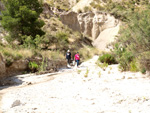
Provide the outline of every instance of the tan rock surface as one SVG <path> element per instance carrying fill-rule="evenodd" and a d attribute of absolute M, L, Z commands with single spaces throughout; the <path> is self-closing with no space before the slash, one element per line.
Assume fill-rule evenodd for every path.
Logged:
<path fill-rule="evenodd" d="M 74 12 L 70 12 L 61 15 L 61 21 L 65 24 L 67 25 L 74 30 L 76 30 L 82 32 L 85 36 L 92 37 L 90 38 L 94 41 L 93 45 L 99 48 L 99 49 L 104 50 L 104 49 L 108 43 L 114 40 L 114 36 L 118 34 L 119 28 L 119 20 L 115 19 L 114 17 L 109 14 L 100 12 L 92 12 L 82 13 L 78 14 Z M 101 41 L 103 41 L 104 39 L 104 42 Z M 104 38 L 105 36 L 105 39 Z M 101 46 L 102 45 L 104 46 Z"/>
<path fill-rule="evenodd" d="M 115 27 L 113 27 L 105 30 L 100 33 L 97 39 L 93 41 L 93 45 L 97 48 L 99 48 L 101 50 L 106 51 L 112 48 L 106 48 L 108 44 L 109 44 L 115 40 L 115 38 L 119 31 L 120 25 L 119 24 Z"/>
<path fill-rule="evenodd" d="M 1 54 L 0 55 L 0 78 L 3 77 L 6 71 L 5 63 Z"/>
<path fill-rule="evenodd" d="M 80 28 L 79 23 L 77 17 L 77 13 L 73 12 L 66 12 L 68 13 L 64 13 L 60 15 L 60 18 L 63 24 L 67 25 L 71 28 L 76 31 L 80 31 Z"/>

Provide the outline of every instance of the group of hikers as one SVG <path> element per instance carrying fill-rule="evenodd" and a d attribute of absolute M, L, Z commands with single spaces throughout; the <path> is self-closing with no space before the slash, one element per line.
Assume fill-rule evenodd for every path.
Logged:
<path fill-rule="evenodd" d="M 71 61 L 71 57 L 72 59 L 70 50 L 68 50 L 66 54 L 67 63 L 67 67 L 72 67 L 70 65 Z M 79 63 L 80 59 L 79 52 L 77 52 L 74 57 L 73 59 L 75 59 L 72 61 L 77 63 L 75 64 L 78 68 L 79 67 Z"/>

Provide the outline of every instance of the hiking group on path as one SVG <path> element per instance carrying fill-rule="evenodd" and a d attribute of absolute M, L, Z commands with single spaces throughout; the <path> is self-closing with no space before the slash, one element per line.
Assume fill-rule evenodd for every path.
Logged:
<path fill-rule="evenodd" d="M 79 67 L 80 57 L 79 52 L 78 52 L 75 54 L 73 62 L 72 61 L 71 57 L 71 53 L 69 49 L 66 54 L 67 64 L 68 69 L 70 67 L 71 67 L 70 63 L 71 65 L 71 61 L 75 67 L 76 66 Z"/>

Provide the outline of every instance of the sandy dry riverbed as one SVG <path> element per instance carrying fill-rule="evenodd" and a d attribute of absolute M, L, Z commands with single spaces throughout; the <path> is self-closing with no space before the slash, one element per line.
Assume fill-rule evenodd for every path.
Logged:
<path fill-rule="evenodd" d="M 81 66 L 77 69 L 73 68 L 69 69 L 63 69 L 58 73 L 53 74 L 37 75 L 24 75 L 17 77 L 23 81 L 20 85 L 8 88 L 1 89 L 0 94 L 3 93 L 1 103 L 1 109 L 2 113 L 150 113 L 150 78 L 140 73 L 122 72 L 118 71 L 118 65 L 114 65 L 108 66 L 105 71 L 98 67 L 95 63 L 98 57 L 96 56 L 90 60 L 81 64 Z"/>

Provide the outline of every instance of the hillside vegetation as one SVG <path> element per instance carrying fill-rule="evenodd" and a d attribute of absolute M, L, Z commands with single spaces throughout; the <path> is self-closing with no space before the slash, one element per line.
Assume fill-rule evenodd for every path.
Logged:
<path fill-rule="evenodd" d="M 5 43 L 1 41 L 0 46 L 0 52 L 4 58 L 6 63 L 6 66 L 10 66 L 13 62 L 17 60 L 31 58 L 37 56 L 45 59 L 46 58 L 53 59 L 51 60 L 56 60 L 60 59 L 65 60 L 65 54 L 68 49 L 70 49 L 73 55 L 78 51 L 80 52 L 82 59 L 83 60 L 84 60 L 91 57 L 95 51 L 96 54 L 98 50 L 94 50 L 91 45 L 91 41 L 83 37 L 81 33 L 77 32 L 75 32 L 67 27 L 68 26 L 63 25 L 59 18 L 59 13 L 61 13 L 67 10 L 64 8 L 70 7 L 70 6 L 69 2 L 65 1 L 47 1 L 43 3 L 36 0 L 29 2 L 27 2 L 23 0 L 15 0 L 16 2 L 9 0 L 5 1 L 3 1 L 4 6 L 5 4 L 5 9 L 2 13 L 2 22 L 1 20 L 2 25 L 5 30 L 6 31 L 1 31 L 1 35 L 0 39 L 3 40 L 7 40 L 4 42 L 8 41 Z M 54 7 L 59 11 L 58 14 L 45 14 L 42 12 L 44 8 L 44 3 L 48 2 L 48 7 L 51 8 L 55 8 Z M 89 52 L 92 50 L 94 52 Z"/>
<path fill-rule="evenodd" d="M 149 8 L 150 3 L 149 0 L 130 0 L 119 2 L 113 2 L 110 0 L 104 3 L 102 7 L 100 0 L 97 0 L 91 3 L 91 7 L 94 7 L 95 9 L 107 12 L 113 15 L 117 18 L 121 20 L 122 22 L 121 28 L 116 40 L 113 44 L 113 48 L 112 52 L 116 59 L 120 65 L 120 69 L 123 71 L 129 71 L 127 70 L 134 71 L 140 71 L 143 73 L 145 73 L 147 71 L 145 70 L 150 71 L 150 60 L 149 56 L 150 52 L 150 31 L 149 33 L 150 29 L 149 30 L 150 23 L 149 19 L 150 15 L 150 6 Z"/>
<path fill-rule="evenodd" d="M 90 41 L 85 38 L 81 33 L 75 32 L 67 27 L 68 26 L 63 25 L 59 18 L 59 16 L 63 11 L 67 11 L 71 10 L 71 2 L 66 0 L 62 1 L 56 0 L 57 1 L 51 0 L 45 0 L 44 3 L 48 4 L 48 8 L 56 8 L 59 12 L 52 15 L 46 14 L 41 13 L 39 16 L 33 12 L 28 12 L 25 7 L 22 7 L 22 10 L 26 11 L 31 14 L 37 18 L 42 22 L 39 27 L 43 33 L 42 35 L 37 35 L 37 33 L 33 31 L 34 35 L 30 35 L 28 31 L 27 33 L 28 35 L 22 33 L 16 36 L 17 32 L 11 28 L 13 24 L 17 30 L 18 28 L 14 23 L 17 23 L 18 20 L 14 19 L 13 23 L 10 28 L 9 35 L 6 35 L 9 33 L 5 33 L 5 38 L 9 42 L 9 46 L 2 44 L 0 46 L 2 49 L 0 50 L 3 55 L 8 61 L 12 61 L 16 59 L 25 58 L 33 56 L 39 54 L 43 56 L 51 58 L 51 51 L 61 54 L 61 58 L 64 59 L 64 55 L 67 49 L 71 49 L 74 55 L 75 51 L 80 51 L 82 57 L 86 58 L 91 56 L 91 49 L 95 53 L 99 53 L 96 49 L 96 51 L 91 48 Z M 149 0 L 133 0 L 119 1 L 115 2 L 111 0 L 105 1 L 107 0 L 93 0 L 89 5 L 84 7 L 83 10 L 78 9 L 80 13 L 82 12 L 86 12 L 94 10 L 99 11 L 110 13 L 112 15 L 116 18 L 122 21 L 121 28 L 116 40 L 111 46 L 113 46 L 112 53 L 109 53 L 115 56 L 116 61 L 120 64 L 120 69 L 123 71 L 131 70 L 129 71 L 138 71 L 145 72 L 150 70 L 150 61 L 149 57 L 150 51 L 150 44 L 149 21 L 150 13 Z M 21 49 L 23 51 L 30 51 L 28 55 L 20 53 Z M 8 31 L 5 27 L 9 27 L 3 23 L 2 21 L 4 29 Z M 83 2 L 83 0 L 75 2 L 77 3 Z M 18 36 L 21 37 L 22 40 L 18 39 Z M 14 52 L 8 52 L 14 50 Z M 27 31 L 28 26 L 26 30 Z M 88 41 L 88 46 L 87 44 Z"/>

